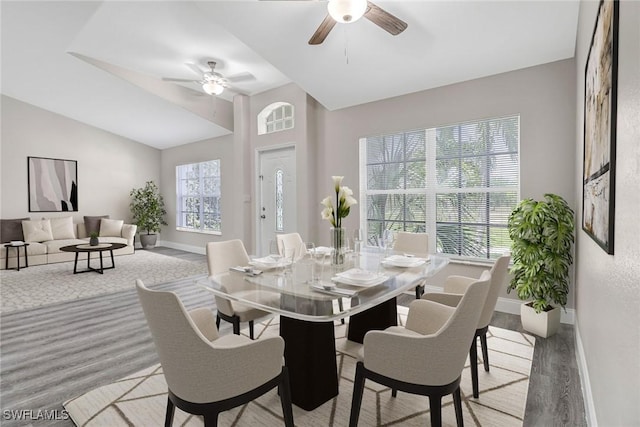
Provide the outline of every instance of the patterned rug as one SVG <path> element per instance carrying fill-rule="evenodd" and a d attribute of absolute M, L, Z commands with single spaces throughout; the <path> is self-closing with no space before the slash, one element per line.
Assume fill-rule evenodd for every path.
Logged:
<path fill-rule="evenodd" d="M 142 279 L 148 286 L 208 272 L 206 263 L 192 262 L 139 249 L 134 254 L 115 257 L 115 269 L 105 270 L 103 274 L 93 273 L 73 274 L 73 262 L 67 262 L 29 267 L 21 270 L 0 270 L 0 291 L 1 301 L 0 312 L 4 313 L 51 304 L 130 289 L 135 285 L 135 279 Z M 110 265 L 110 260 L 106 260 L 106 265 Z"/>
<path fill-rule="evenodd" d="M 463 372 L 461 385 L 462 389 L 464 421 L 466 426 L 522 426 L 535 340 L 532 336 L 490 326 L 488 338 L 490 373 L 479 366 L 480 398 L 475 400 L 472 395 L 469 362 Z M 77 426 L 163 426 L 167 396 L 167 389 L 160 365 L 155 365 L 117 381 L 98 388 L 64 403 L 65 408 Z M 399 392 L 397 398 L 392 398 L 390 389 L 366 380 L 359 426 L 429 426 L 429 405 L 427 397 Z M 346 340 L 346 326 L 336 323 L 337 361 L 340 379 L 338 396 L 309 413 L 293 405 L 294 421 L 297 426 L 348 426 L 356 359 L 355 355 L 360 345 Z M 273 390 L 254 401 L 221 414 L 218 421 L 220 426 L 283 426 L 279 395 Z M 279 326 L 276 316 L 256 326 L 256 335 L 263 337 L 277 335 Z M 176 409 L 174 426 L 203 426 L 202 419 Z M 442 417 L 444 426 L 456 426 L 451 396 L 443 399 Z M 406 308 L 398 306 L 401 324 L 406 317 Z"/>

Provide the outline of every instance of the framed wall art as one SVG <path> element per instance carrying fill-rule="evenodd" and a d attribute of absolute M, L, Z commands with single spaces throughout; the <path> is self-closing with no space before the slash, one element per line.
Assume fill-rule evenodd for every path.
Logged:
<path fill-rule="evenodd" d="M 78 211 L 77 165 L 77 161 L 70 160 L 34 157 L 28 157 L 28 212 L 53 212 Z"/>
<path fill-rule="evenodd" d="M 619 0 L 602 0 L 600 3 L 585 69 L 584 120 L 583 198 L 582 228 L 592 238 L 609 254 L 613 254 L 614 246 L 615 168 L 618 42 Z"/>

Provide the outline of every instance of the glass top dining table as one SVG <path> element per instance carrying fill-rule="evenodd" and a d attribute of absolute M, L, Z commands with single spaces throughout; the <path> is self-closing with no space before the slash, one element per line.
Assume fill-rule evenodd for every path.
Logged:
<path fill-rule="evenodd" d="M 450 259 L 432 254 L 428 258 L 408 257 L 404 254 L 389 252 L 383 253 L 376 248 L 368 248 L 358 254 L 347 254 L 344 265 L 331 265 L 329 256 L 308 256 L 287 266 L 281 261 L 273 266 L 241 266 L 198 281 L 197 284 L 215 295 L 273 313 L 300 320 L 315 322 L 330 322 L 354 315 L 395 297 L 415 287 L 444 268 Z M 358 281 L 361 276 L 367 280 Z M 262 273 L 255 274 L 256 269 Z"/>
<path fill-rule="evenodd" d="M 267 268 L 257 275 L 253 269 L 261 266 L 236 266 L 227 271 L 196 282 L 216 296 L 264 310 L 279 315 L 279 334 L 285 340 L 284 360 L 288 370 L 293 404 L 305 410 L 310 411 L 329 401 L 339 393 L 338 374 L 336 358 L 335 322 L 342 320 L 347 322 L 347 340 L 356 343 L 362 343 L 367 332 L 371 330 L 380 330 L 397 324 L 397 312 L 396 297 L 404 292 L 424 283 L 426 279 L 444 268 L 448 263 L 448 258 L 432 254 L 429 258 L 407 257 L 403 254 L 382 253 L 375 248 L 368 248 L 358 254 L 348 254 L 344 265 L 331 265 L 331 257 L 320 255 L 306 256 L 287 267 L 281 265 L 274 268 Z"/>

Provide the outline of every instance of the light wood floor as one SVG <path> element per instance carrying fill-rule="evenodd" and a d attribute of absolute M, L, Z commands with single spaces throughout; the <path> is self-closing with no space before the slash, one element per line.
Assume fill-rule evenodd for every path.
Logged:
<path fill-rule="evenodd" d="M 129 294 L 114 294 L 92 299 L 2 315 L 2 334 L 0 338 L 0 373 L 2 410 L 44 408 L 62 410 L 62 402 L 115 379 L 157 363 L 157 357 L 134 291 Z M 571 325 L 563 325 L 557 334 L 547 339 L 537 339 L 535 349 L 524 422 L 524 426 L 586 426 L 583 400 L 574 347 L 574 331 Z M 492 321 L 493 326 L 521 331 L 519 316 L 496 312 Z M 172 249 L 159 247 L 151 251 L 192 261 L 203 261 L 205 256 Z M 66 427 L 74 425 L 67 420 L 22 423 L 0 420 L 1 425 L 14 426 L 28 425 Z M 195 292 L 180 297 L 189 309 L 204 305 L 202 295 Z M 406 305 L 413 299 L 408 295 L 398 301 Z M 227 322 L 222 322 L 221 328 L 229 329 Z M 169 291 L 180 284 L 165 286 Z"/>

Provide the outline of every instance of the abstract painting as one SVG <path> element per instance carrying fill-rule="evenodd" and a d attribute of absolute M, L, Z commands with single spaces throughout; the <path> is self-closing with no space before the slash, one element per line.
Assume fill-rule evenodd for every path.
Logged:
<path fill-rule="evenodd" d="M 77 161 L 69 160 L 34 157 L 28 157 L 28 184 L 29 196 L 28 203 L 29 212 L 53 212 L 78 211 L 77 166 Z"/>
<path fill-rule="evenodd" d="M 609 254 L 613 254 L 614 225 L 616 118 L 617 94 L 618 29 L 619 5 L 618 0 L 601 0 L 585 69 L 584 126 L 583 198 L 582 229 Z"/>

